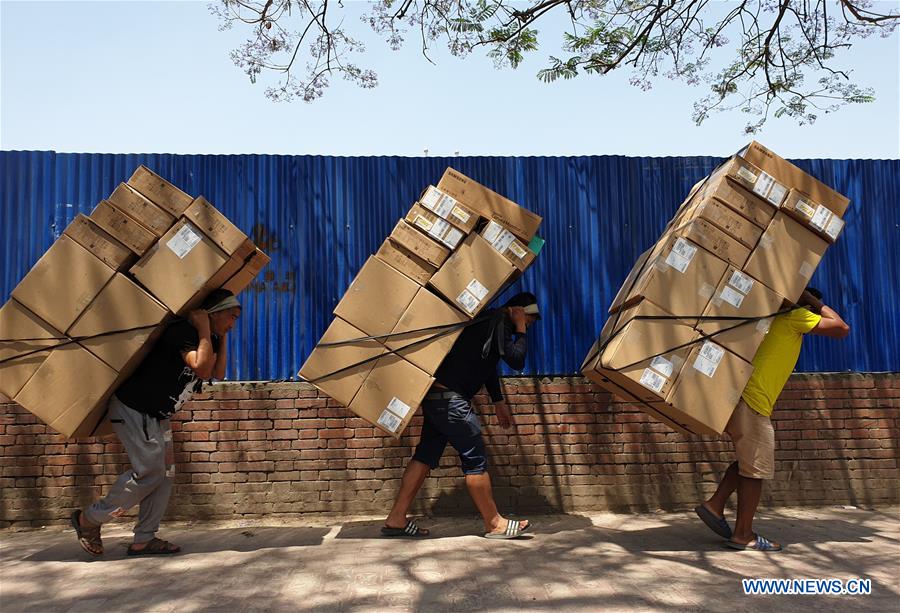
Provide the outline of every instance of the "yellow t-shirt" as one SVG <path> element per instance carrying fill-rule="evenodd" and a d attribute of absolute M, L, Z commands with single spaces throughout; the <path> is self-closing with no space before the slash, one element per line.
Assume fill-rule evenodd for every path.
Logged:
<path fill-rule="evenodd" d="M 770 416 L 777 399 L 794 369 L 799 356 L 803 335 L 815 328 L 821 320 L 821 316 L 813 313 L 805 308 L 798 308 L 775 318 L 753 361 L 754 371 L 742 395 L 745 402 L 755 411 L 764 416 Z"/>

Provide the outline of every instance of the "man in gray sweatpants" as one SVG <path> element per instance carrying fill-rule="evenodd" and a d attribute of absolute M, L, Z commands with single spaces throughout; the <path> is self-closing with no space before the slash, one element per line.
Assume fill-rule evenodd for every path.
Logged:
<path fill-rule="evenodd" d="M 121 386 L 110 399 L 108 417 L 129 458 L 132 467 L 121 475 L 106 496 L 85 509 L 73 512 L 71 522 L 83 549 L 91 555 L 102 556 L 101 526 L 138 505 L 139 509 L 133 542 L 127 550 L 128 555 L 178 554 L 180 546 L 155 537 L 169 500 L 174 474 L 174 456 L 170 418 L 199 386 L 202 379 L 223 378 L 227 361 L 226 336 L 240 315 L 240 305 L 232 293 L 225 290 L 215 290 L 203 303 L 202 308 L 191 312 L 188 318 L 169 325 L 134 375 Z"/>

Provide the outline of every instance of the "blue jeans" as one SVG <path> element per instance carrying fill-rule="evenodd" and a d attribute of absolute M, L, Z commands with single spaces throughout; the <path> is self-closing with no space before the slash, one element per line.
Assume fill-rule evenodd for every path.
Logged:
<path fill-rule="evenodd" d="M 486 470 L 487 464 L 486 451 L 479 418 L 469 401 L 454 392 L 433 390 L 425 398 L 422 404 L 424 423 L 419 443 L 414 454 L 413 459 L 427 465 L 432 469 L 437 467 L 448 442 L 452 445 L 459 455 L 464 474 L 483 474 Z"/>

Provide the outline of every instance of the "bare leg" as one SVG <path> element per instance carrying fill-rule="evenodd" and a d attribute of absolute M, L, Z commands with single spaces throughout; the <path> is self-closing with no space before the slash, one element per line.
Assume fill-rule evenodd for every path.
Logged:
<path fill-rule="evenodd" d="M 740 478 L 737 462 L 733 462 L 726 471 L 716 491 L 711 498 L 704 503 L 704 506 L 718 517 L 724 517 L 724 509 L 728 499 L 738 486 Z"/>
<path fill-rule="evenodd" d="M 490 477 L 488 472 L 477 474 L 466 474 L 465 479 L 469 493 L 483 519 L 486 532 L 502 532 L 506 529 L 508 521 L 499 514 L 493 497 Z M 528 525 L 528 520 L 521 521 L 523 529 Z"/>
<path fill-rule="evenodd" d="M 413 459 L 409 462 L 402 478 L 400 489 L 390 512 L 385 522 L 387 527 L 402 528 L 408 523 L 406 515 L 416 495 L 430 472 L 430 468 L 425 464 Z M 419 528 L 424 533 L 428 533 L 423 529 Z"/>
<path fill-rule="evenodd" d="M 761 497 L 762 485 L 762 480 L 744 477 L 739 477 L 738 491 L 738 506 L 734 532 L 732 539 L 736 543 L 748 544 L 756 539 L 751 525 Z"/>

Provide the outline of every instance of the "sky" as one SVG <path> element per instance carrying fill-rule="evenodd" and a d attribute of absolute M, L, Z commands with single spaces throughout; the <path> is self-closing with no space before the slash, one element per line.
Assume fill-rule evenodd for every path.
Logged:
<path fill-rule="evenodd" d="M 206 2 L 57 2 L 0 0 L 0 150 L 54 150 L 58 152 L 365 155 L 463 155 L 559 156 L 620 154 L 633 156 L 730 155 L 751 139 L 742 132 L 747 117 L 739 113 L 717 114 L 698 128 L 691 119 L 693 102 L 705 95 L 705 90 L 660 78 L 649 93 L 630 86 L 627 71 L 546 84 L 534 76 L 543 65 L 538 57 L 515 70 L 497 70 L 488 58 L 473 55 L 462 61 L 436 49 L 430 65 L 412 42 L 400 52 L 394 52 L 362 23 L 352 26 L 368 46 L 364 62 L 379 73 L 379 87 L 367 91 L 337 79 L 318 102 L 273 103 L 264 96 L 264 83 L 253 84 L 231 61 L 229 53 L 242 39 L 240 31 L 221 32 Z M 857 84 L 876 87 L 876 103 L 846 107 L 806 127 L 788 119 L 772 120 L 754 138 L 786 158 L 900 158 L 900 36 L 862 41 L 843 56 L 842 65 L 852 68 Z M 545 55 L 557 51 L 558 34 L 548 26 L 541 46 Z M 365 7 L 360 2 L 346 1 L 350 26 Z"/>

